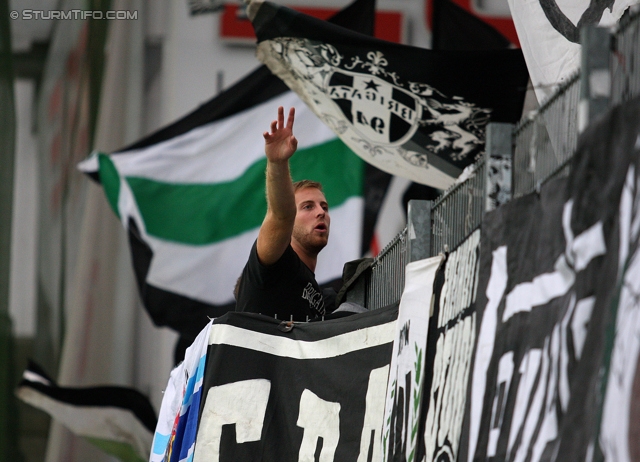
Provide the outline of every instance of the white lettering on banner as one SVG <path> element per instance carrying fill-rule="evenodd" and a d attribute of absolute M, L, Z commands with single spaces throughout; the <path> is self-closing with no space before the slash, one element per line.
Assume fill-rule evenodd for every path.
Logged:
<path fill-rule="evenodd" d="M 425 429 L 425 447 L 428 460 L 456 460 L 466 397 L 466 387 L 475 337 L 475 314 L 465 318 L 457 324 L 444 335 L 440 335 L 437 342 L 432 385 Z"/>
<path fill-rule="evenodd" d="M 556 400 L 564 412 L 567 408 L 570 396 L 570 389 L 568 369 L 569 359 L 569 331 L 573 334 L 576 359 L 582 349 L 586 335 L 586 327 L 585 316 L 589 317 L 596 298 L 589 297 L 576 302 L 573 293 L 567 311 L 560 323 L 555 326 L 550 336 L 546 337 L 543 349 L 531 349 L 525 355 L 519 369 L 520 379 L 510 431 L 508 447 L 508 460 L 512 458 L 511 454 L 515 451 L 514 461 L 524 461 L 531 456 L 531 460 L 540 460 L 548 444 L 557 437 L 558 428 Z M 535 397 L 530 405 L 527 404 L 535 388 Z M 536 377 L 541 374 L 540 380 L 536 383 Z M 536 439 L 530 448 L 534 434 Z M 545 395 L 546 401 L 542 400 Z"/>
<path fill-rule="evenodd" d="M 428 394 L 428 404 L 424 436 L 426 460 L 457 460 L 461 431 L 465 408 L 468 377 L 475 340 L 475 312 L 466 313 L 475 299 L 478 276 L 478 250 L 480 230 L 476 231 L 448 256 L 445 268 L 445 281 L 441 291 L 437 325 L 439 333 L 436 345 L 431 388 Z"/>
<path fill-rule="evenodd" d="M 526 417 L 527 413 L 528 404 L 540 368 L 542 357 L 542 350 L 538 349 L 530 349 L 525 355 L 519 367 L 520 378 L 512 420 L 508 445 L 509 451 L 508 461 L 512 459 L 510 453 L 515 441 L 518 436 L 522 437 L 521 431 L 522 423 Z"/>
<path fill-rule="evenodd" d="M 480 420 L 482 413 L 483 400 L 485 392 L 487 372 L 493 353 L 498 317 L 498 307 L 503 297 L 507 282 L 507 246 L 501 246 L 492 253 L 491 273 L 486 291 L 487 303 L 483 316 L 478 337 L 478 344 L 474 369 L 472 378 L 470 437 L 468 457 L 468 462 L 473 462 L 480 429 Z"/>
<path fill-rule="evenodd" d="M 578 335 L 573 336 L 576 355 L 580 356 L 586 333 L 586 326 L 593 307 L 592 297 L 581 300 L 576 304 L 574 293 L 561 322 L 555 325 L 550 335 L 546 337 L 543 349 L 532 349 L 526 353 L 519 368 L 521 376 L 516 396 L 516 406 L 511 420 L 508 449 L 508 459 L 516 462 L 528 460 L 535 462 L 540 460 L 550 442 L 557 437 L 558 427 L 556 401 L 564 411 L 569 400 L 568 366 L 569 362 L 568 342 L 570 329 Z M 606 245 L 601 221 L 595 224 L 574 238 L 570 224 L 573 203 L 571 199 L 563 208 L 562 224 L 566 244 L 565 251 L 555 262 L 555 272 L 538 275 L 530 282 L 523 282 L 516 285 L 506 298 L 502 322 L 506 322 L 517 313 L 528 312 L 570 292 L 573 287 L 577 272 L 586 268 L 593 259 L 606 253 Z M 497 310 L 502 297 L 493 287 L 499 281 L 503 292 L 508 277 L 506 261 L 507 247 L 501 246 L 493 254 L 491 273 L 487 290 L 487 304 L 481 325 L 476 356 L 476 368 L 473 374 L 469 449 L 468 460 L 473 460 L 479 439 L 480 421 L 483 412 L 483 400 L 487 383 L 486 379 L 493 352 L 497 327 Z M 502 420 L 496 411 L 508 392 L 508 385 L 503 389 L 505 382 L 502 376 L 503 360 L 507 361 L 507 352 L 500 360 L 491 420 L 487 457 L 494 457 L 502 427 Z"/>
<path fill-rule="evenodd" d="M 370 374 L 366 398 L 366 407 L 359 454 L 357 462 L 366 462 L 369 460 L 376 461 L 381 460 L 381 436 L 384 413 L 387 380 L 389 373 L 389 365 L 380 368 L 372 370 Z M 368 458 L 370 450 L 372 453 L 372 459 Z"/>
<path fill-rule="evenodd" d="M 566 245 L 565 253 L 559 256 L 554 266 L 555 272 L 542 274 L 533 278 L 532 282 L 524 282 L 519 284 L 507 295 L 505 308 L 502 321 L 505 322 L 516 313 L 524 311 L 530 311 L 535 306 L 545 305 L 555 298 L 565 295 L 574 284 L 576 272 L 585 268 L 591 260 L 606 253 L 606 247 L 601 221 L 595 224 L 578 236 L 574 238 L 570 223 L 573 201 L 569 200 L 564 206 L 562 219 Z"/>
<path fill-rule="evenodd" d="M 580 360 L 582 353 L 582 348 L 586 339 L 588 325 L 595 302 L 595 297 L 588 297 L 578 302 L 575 314 L 571 321 L 571 328 L 574 344 L 574 351 L 577 359 Z"/>
<path fill-rule="evenodd" d="M 514 369 L 513 352 L 509 351 L 502 356 L 499 362 L 497 381 L 498 385 L 497 392 L 494 397 L 487 453 L 488 458 L 496 455 L 496 451 L 506 404 Z"/>
<path fill-rule="evenodd" d="M 560 350 L 560 334 L 561 326 L 556 325 L 551 336 L 549 347 L 545 352 L 549 357 L 549 367 L 548 380 L 545 387 L 543 382 L 538 387 L 543 390 L 544 396 L 540 403 L 543 407 L 539 409 L 534 409 L 530 418 L 535 420 L 539 429 L 533 448 L 528 448 L 527 452 L 533 461 L 541 461 L 543 453 L 548 443 L 556 439 L 558 434 L 558 411 L 555 405 L 558 395 L 557 391 L 558 381 L 558 363 L 561 355 Z M 525 449 L 521 448 L 519 452 L 524 453 Z"/>
<path fill-rule="evenodd" d="M 265 379 L 253 379 L 212 387 L 208 390 L 204 407 L 202 411 L 193 462 L 218 462 L 220 458 L 220 450 L 222 430 L 223 425 L 236 424 L 236 443 L 242 443 L 260 440 L 271 386 L 270 381 Z"/>
<path fill-rule="evenodd" d="M 236 424 L 236 440 L 238 444 L 260 440 L 272 383 L 265 379 L 253 379 L 212 387 L 207 392 L 197 437 L 193 462 L 218 462 L 220 458 L 220 449 L 223 425 Z M 299 462 L 315 462 L 319 438 L 323 440 L 318 462 L 332 462 L 340 439 L 340 403 L 325 401 L 306 388 L 300 396 L 299 414 L 296 425 L 304 429 L 303 437 L 299 451 Z M 366 396 L 366 406 L 360 444 L 360 451 L 357 462 L 381 459 L 381 438 L 389 365 L 371 371 Z M 371 453 L 373 458 L 369 459 Z"/>
<path fill-rule="evenodd" d="M 526 420 L 522 426 L 517 425 L 522 433 L 522 441 L 519 447 L 523 449 L 517 452 L 514 462 L 524 462 L 529 448 L 540 417 L 540 410 L 543 404 L 545 387 L 542 385 L 538 385 L 536 390 L 532 389 L 533 396 L 524 397 L 531 402 L 524 414 Z M 548 366 L 549 362 L 548 354 L 542 353 L 542 358 L 539 384 L 546 384 L 549 370 Z M 547 337 L 543 350 L 546 352 L 549 344 L 549 340 Z M 512 427 L 515 425 L 512 422 Z"/>
<path fill-rule="evenodd" d="M 319 438 L 322 438 L 323 443 L 318 460 L 320 462 L 333 462 L 340 435 L 340 420 L 339 415 L 341 407 L 339 403 L 325 401 L 306 388 L 302 394 L 300 401 L 299 416 L 297 421 L 297 425 L 304 429 L 303 437 L 299 453 L 299 462 L 315 462 L 315 455 Z"/>

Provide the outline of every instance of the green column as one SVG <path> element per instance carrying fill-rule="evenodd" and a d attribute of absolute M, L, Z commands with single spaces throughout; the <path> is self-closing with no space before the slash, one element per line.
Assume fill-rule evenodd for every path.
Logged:
<path fill-rule="evenodd" d="M 15 110 L 14 103 L 12 58 L 9 9 L 8 0 L 0 0 L 0 455 L 8 460 L 22 461 L 18 447 L 18 420 L 16 399 L 14 395 L 14 369 L 12 325 L 8 310 L 12 212 L 15 138 Z"/>

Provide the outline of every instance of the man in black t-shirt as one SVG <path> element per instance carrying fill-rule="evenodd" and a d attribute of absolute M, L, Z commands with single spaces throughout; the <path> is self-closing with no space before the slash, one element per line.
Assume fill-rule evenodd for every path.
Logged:
<path fill-rule="evenodd" d="M 328 243 L 330 220 L 327 202 L 319 183 L 307 180 L 292 184 L 288 162 L 297 149 L 297 141 L 293 133 L 295 110 L 291 107 L 286 125 L 284 125 L 284 108 L 279 106 L 277 120 L 271 123 L 270 132 L 264 133 L 267 162 L 266 177 L 267 212 L 237 287 L 237 311 L 255 312 L 272 316 L 277 315 L 279 319 L 302 321 L 322 315 L 326 312 L 325 302 L 314 275 L 318 254 Z"/>

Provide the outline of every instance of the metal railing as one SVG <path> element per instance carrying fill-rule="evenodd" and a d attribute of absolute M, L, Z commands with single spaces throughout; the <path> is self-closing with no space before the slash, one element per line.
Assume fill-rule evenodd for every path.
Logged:
<path fill-rule="evenodd" d="M 514 149 L 513 158 L 513 197 L 519 197 L 533 191 L 546 181 L 555 176 L 566 173 L 567 168 L 562 168 L 571 157 L 577 147 L 578 135 L 578 110 L 580 94 L 580 74 L 576 73 L 562 85 L 552 97 L 535 112 L 518 123 L 514 129 L 513 140 Z"/>
<path fill-rule="evenodd" d="M 405 281 L 405 267 L 409 260 L 409 256 L 407 238 L 408 229 L 405 227 L 380 253 L 375 260 L 370 272 L 368 283 L 365 290 L 365 300 L 366 306 L 370 309 L 377 309 L 398 301 L 401 296 Z"/>
<path fill-rule="evenodd" d="M 481 159 L 475 165 L 473 173 L 464 181 L 453 186 L 442 194 L 432 205 L 431 250 L 430 254 L 433 255 L 455 249 L 460 243 L 480 225 L 485 206 L 485 160 Z"/>

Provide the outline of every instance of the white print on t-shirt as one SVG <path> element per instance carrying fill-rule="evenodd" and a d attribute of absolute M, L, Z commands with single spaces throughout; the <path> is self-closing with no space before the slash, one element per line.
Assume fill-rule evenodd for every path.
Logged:
<path fill-rule="evenodd" d="M 324 315 L 325 311 L 324 306 L 324 301 L 321 292 L 317 290 L 313 287 L 312 283 L 309 282 L 305 288 L 303 289 L 302 298 L 308 300 L 310 306 L 312 310 L 321 315 Z"/>

